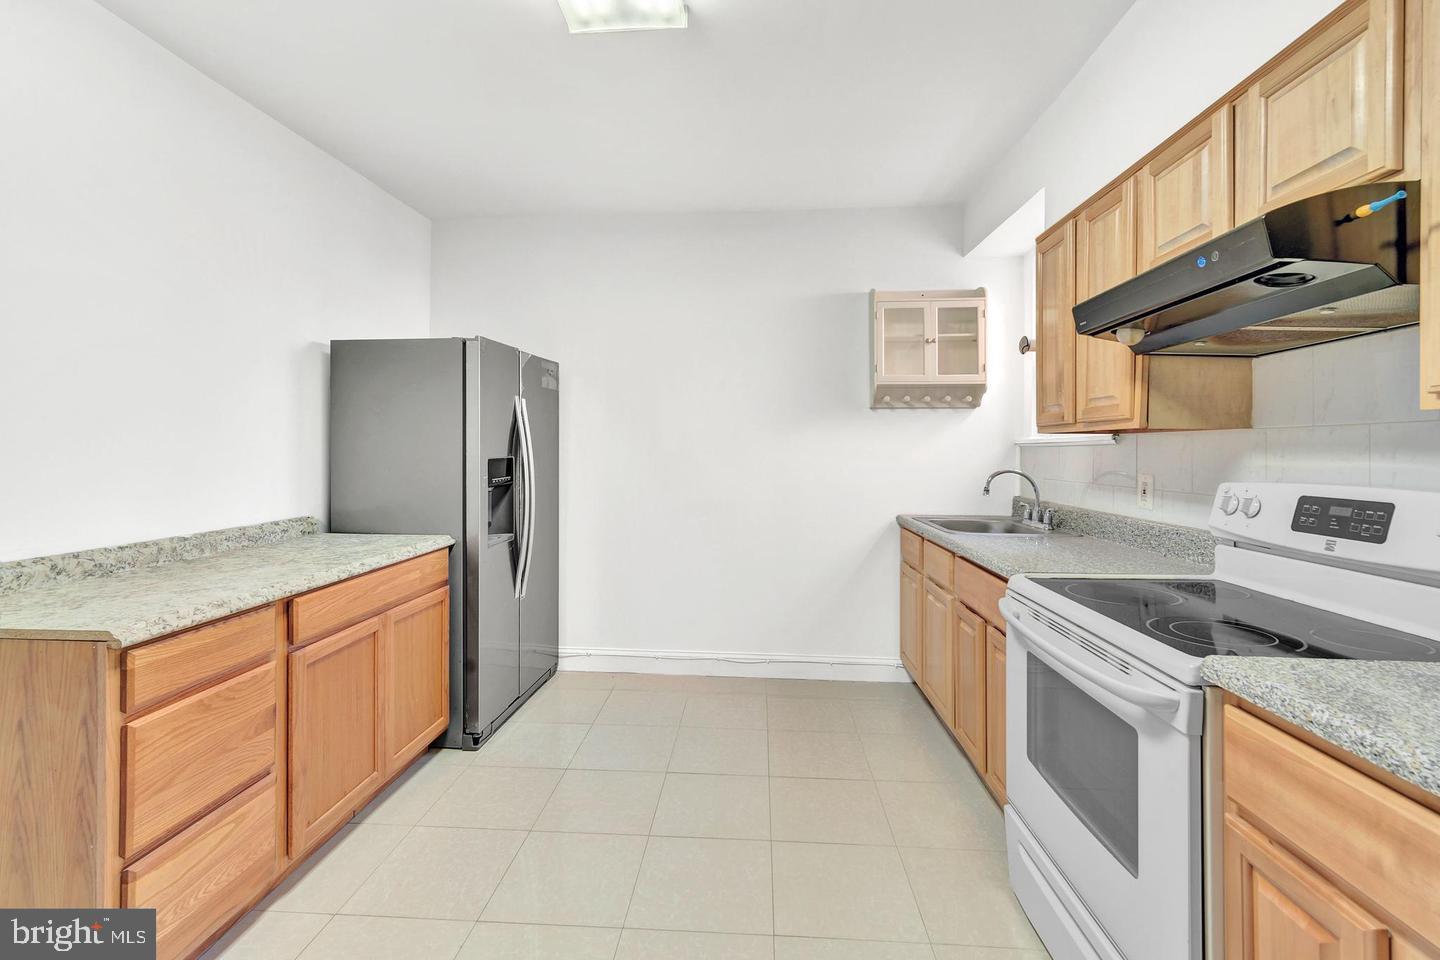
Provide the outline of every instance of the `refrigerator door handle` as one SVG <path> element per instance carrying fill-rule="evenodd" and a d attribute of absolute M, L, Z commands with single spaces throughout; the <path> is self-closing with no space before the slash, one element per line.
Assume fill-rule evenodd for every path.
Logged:
<path fill-rule="evenodd" d="M 517 394 L 514 399 L 514 426 L 518 447 L 519 471 L 521 475 L 521 491 L 516 500 L 517 515 L 514 522 L 516 562 L 513 576 L 514 588 L 514 598 L 518 600 L 523 596 L 523 578 L 528 543 L 527 528 L 531 511 L 529 484 L 530 469 L 525 438 L 524 410 L 523 401 Z"/>
<path fill-rule="evenodd" d="M 526 507 L 524 519 L 524 542 L 522 550 L 523 559 L 520 570 L 519 597 L 523 599 L 527 592 L 533 547 L 535 511 L 533 507 L 536 494 L 534 448 L 528 413 L 528 405 L 523 396 L 520 400 L 520 409 L 525 469 L 524 476 Z"/>

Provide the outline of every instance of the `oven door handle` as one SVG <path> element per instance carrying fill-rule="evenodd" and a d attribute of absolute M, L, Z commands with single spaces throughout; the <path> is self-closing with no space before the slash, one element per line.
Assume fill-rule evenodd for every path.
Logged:
<path fill-rule="evenodd" d="M 1121 699 L 1158 715 L 1167 716 L 1175 714 L 1182 703 L 1181 693 L 1173 691 L 1159 692 L 1143 689 L 1124 682 L 1077 659 L 1033 628 L 1020 606 L 1006 596 L 999 603 L 1004 617 L 1044 661 L 1057 670 L 1079 676 Z"/>

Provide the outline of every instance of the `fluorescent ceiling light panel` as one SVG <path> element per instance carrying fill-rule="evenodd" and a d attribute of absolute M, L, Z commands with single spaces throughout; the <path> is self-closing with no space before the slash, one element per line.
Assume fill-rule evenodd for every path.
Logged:
<path fill-rule="evenodd" d="M 684 0 L 558 0 L 571 33 L 607 32 L 633 30 L 686 28 L 688 21 Z"/>

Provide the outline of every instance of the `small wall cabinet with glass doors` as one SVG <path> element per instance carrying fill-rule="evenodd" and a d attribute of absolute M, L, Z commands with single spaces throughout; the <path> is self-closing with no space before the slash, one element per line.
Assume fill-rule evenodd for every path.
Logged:
<path fill-rule="evenodd" d="M 871 408 L 975 407 L 980 403 L 986 387 L 986 303 L 984 290 L 890 292 L 871 291 L 872 349 Z"/>

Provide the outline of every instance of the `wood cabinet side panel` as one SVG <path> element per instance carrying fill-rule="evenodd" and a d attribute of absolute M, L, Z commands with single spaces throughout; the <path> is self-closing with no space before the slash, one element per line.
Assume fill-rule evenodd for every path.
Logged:
<path fill-rule="evenodd" d="M 8 907 L 55 908 L 108 905 L 109 848 L 107 762 L 107 649 L 103 644 L 79 641 L 0 639 L 0 677 L 5 677 L 6 691 L 0 702 L 0 806 L 6 813 L 5 835 L 0 841 L 0 903 Z"/>
<path fill-rule="evenodd" d="M 921 655 L 920 644 L 922 605 L 922 575 L 915 569 L 902 562 L 900 576 L 900 656 L 903 664 L 916 682 L 921 682 Z"/>

